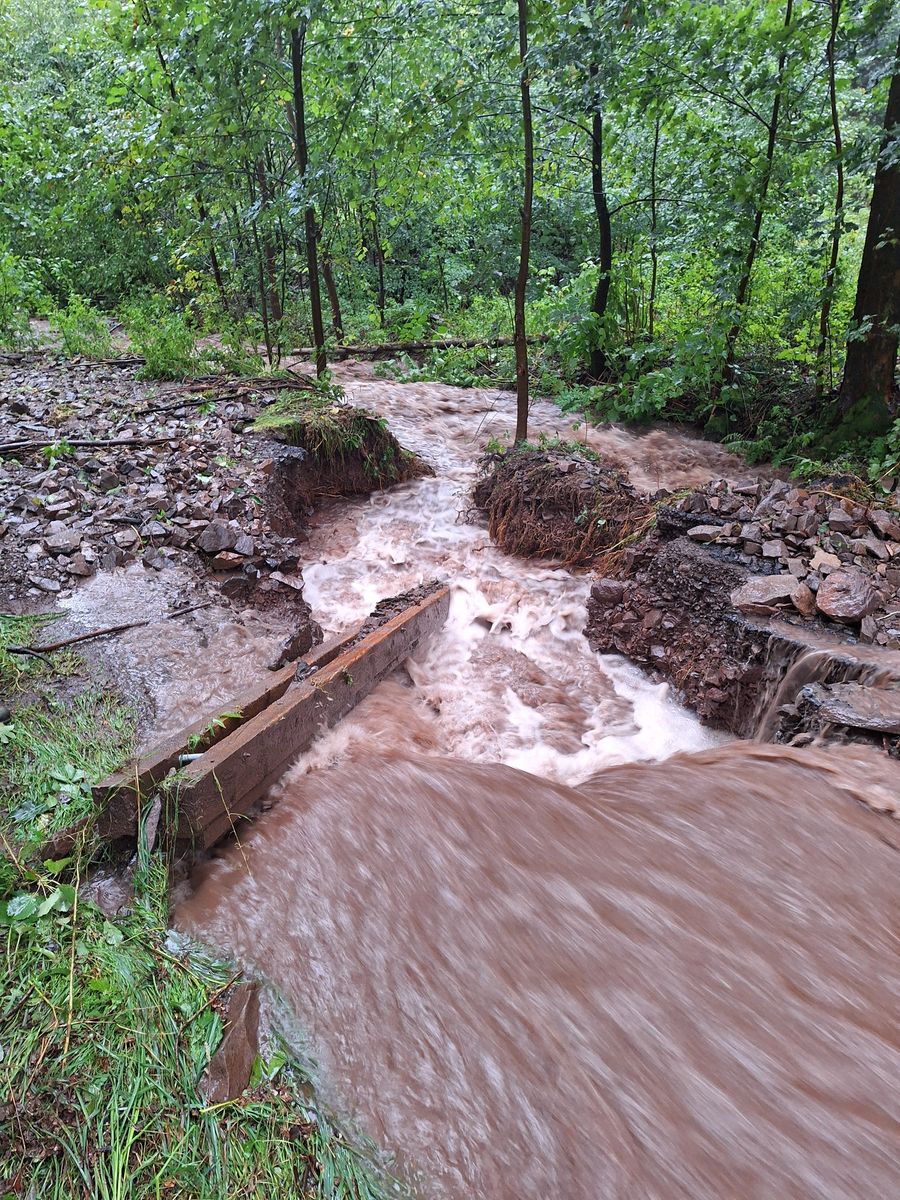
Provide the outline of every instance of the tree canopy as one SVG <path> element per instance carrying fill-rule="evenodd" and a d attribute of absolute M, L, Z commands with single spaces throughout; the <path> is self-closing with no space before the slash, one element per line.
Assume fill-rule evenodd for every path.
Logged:
<path fill-rule="evenodd" d="M 869 411 L 867 430 L 883 433 L 892 418 L 896 354 L 897 128 L 888 100 L 896 93 L 898 16 L 889 0 L 491 0 L 365 0 L 300 6 L 264 0 L 5 0 L 0 13 L 0 332 L 7 343 L 25 335 L 22 316 L 80 297 L 111 311 L 142 303 L 159 319 L 174 311 L 202 330 L 263 343 L 271 360 L 298 345 L 433 337 L 454 331 L 485 339 L 513 333 L 513 294 L 521 260 L 524 162 L 522 84 L 528 82 L 534 149 L 534 186 L 526 280 L 527 332 L 550 335 L 562 384 L 590 383 L 599 415 L 635 419 L 683 413 L 723 436 L 777 440 L 778 406 L 817 414 Z M 849 337 L 855 381 L 836 402 Z M 877 167 L 881 201 L 868 222 Z M 865 291 L 857 293 L 868 227 Z"/>

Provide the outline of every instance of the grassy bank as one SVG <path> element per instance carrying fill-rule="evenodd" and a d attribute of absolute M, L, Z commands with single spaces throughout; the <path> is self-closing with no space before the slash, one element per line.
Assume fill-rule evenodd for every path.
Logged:
<path fill-rule="evenodd" d="M 28 644 L 40 620 L 0 617 L 0 700 L 14 711 L 0 730 L 0 920 L 4 978 L 0 1003 L 0 1197 L 39 1197 L 44 1200 L 182 1197 L 200 1200 L 234 1197 L 351 1197 L 376 1200 L 383 1190 L 374 1173 L 319 1109 L 299 1066 L 289 1061 L 257 1062 L 249 1091 L 231 1103 L 207 1105 L 197 1084 L 222 1037 L 224 1001 L 236 975 L 233 967 L 169 935 L 168 868 L 163 855 L 138 842 L 133 897 L 125 913 L 110 919 L 78 890 L 99 850 L 92 833 L 90 786 L 133 748 L 136 720 L 119 698 L 91 686 L 75 656 L 56 656 L 52 664 L 5 653 L 5 645 Z M 66 852 L 54 860 L 45 854 L 48 837 L 84 821 Z"/>

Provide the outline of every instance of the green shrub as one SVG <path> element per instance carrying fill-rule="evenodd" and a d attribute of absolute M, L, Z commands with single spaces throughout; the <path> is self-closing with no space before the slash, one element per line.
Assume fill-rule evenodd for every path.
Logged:
<path fill-rule="evenodd" d="M 868 462 L 868 477 L 873 482 L 877 482 L 883 478 L 900 475 L 900 419 L 894 421 L 890 430 L 883 436 L 875 439 L 872 444 Z"/>
<path fill-rule="evenodd" d="M 121 313 L 134 352 L 144 358 L 144 365 L 140 373 L 142 377 L 154 379 L 181 379 L 191 375 L 197 369 L 198 357 L 193 330 L 186 313 L 174 308 L 164 298 L 154 297 L 127 305 Z"/>
<path fill-rule="evenodd" d="M 71 294 L 65 308 L 52 310 L 50 316 L 50 329 L 59 337 L 64 351 L 69 357 L 80 356 L 102 359 L 111 357 L 113 351 L 111 335 L 105 314 L 94 308 L 88 300 L 77 294 Z"/>
<path fill-rule="evenodd" d="M 248 375 L 256 375 L 261 373 L 264 365 L 262 355 L 255 349 L 261 339 L 261 331 L 250 321 L 246 319 L 240 323 L 229 320 L 220 321 L 218 330 L 219 344 L 205 351 L 204 358 L 229 374 Z"/>
<path fill-rule="evenodd" d="M 23 262 L 6 247 L 0 245 L 0 346 L 15 348 L 30 344 L 33 340 L 29 324 L 28 315 L 34 296 L 35 289 Z"/>

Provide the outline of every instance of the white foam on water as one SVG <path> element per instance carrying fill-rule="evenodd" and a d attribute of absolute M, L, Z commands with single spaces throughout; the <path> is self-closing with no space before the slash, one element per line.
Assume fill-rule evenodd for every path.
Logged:
<path fill-rule="evenodd" d="M 470 504 L 480 451 L 487 439 L 505 431 L 510 398 L 432 384 L 403 385 L 354 381 L 347 384 L 351 399 L 384 416 L 401 441 L 435 467 L 436 474 L 372 496 L 368 501 L 338 502 L 321 510 L 313 520 L 304 572 L 305 596 L 318 620 L 329 633 L 344 631 L 367 615 L 379 600 L 438 577 L 451 585 L 451 608 L 445 627 L 414 653 L 405 668 L 413 687 L 404 700 L 409 712 L 428 713 L 435 723 L 433 752 L 476 761 L 500 761 L 567 784 L 577 783 L 609 764 L 664 757 L 678 750 L 702 748 L 721 740 L 672 700 L 669 691 L 620 658 L 593 654 L 583 634 L 591 578 L 545 562 L 509 557 L 495 548 Z M 667 432 L 641 439 L 620 430 L 589 430 L 586 438 L 594 448 L 631 473 L 640 486 L 678 486 L 689 479 L 710 478 L 735 461 L 716 446 Z M 365 737 L 370 709 L 363 706 L 301 761 L 300 770 L 337 759 L 355 737 Z M 538 402 L 531 411 L 534 432 L 571 438 L 586 432 L 553 406 Z M 380 731 L 394 748 L 408 748 L 402 720 Z M 666 446 L 672 463 L 668 476 L 664 470 Z"/>

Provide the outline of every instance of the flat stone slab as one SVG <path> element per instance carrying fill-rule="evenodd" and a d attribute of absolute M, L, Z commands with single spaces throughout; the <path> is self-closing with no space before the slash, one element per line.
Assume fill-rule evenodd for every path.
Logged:
<path fill-rule="evenodd" d="M 893 687 L 868 687 L 862 684 L 849 682 L 828 685 L 814 684 L 804 689 L 802 695 L 815 705 L 821 717 L 833 723 L 859 729 L 888 734 L 900 734 L 900 684 Z"/>
<path fill-rule="evenodd" d="M 790 604 L 794 596 L 802 585 L 798 578 L 789 573 L 764 576 L 753 576 L 731 593 L 731 602 L 734 607 L 743 612 L 756 613 L 770 609 L 780 604 Z"/>

